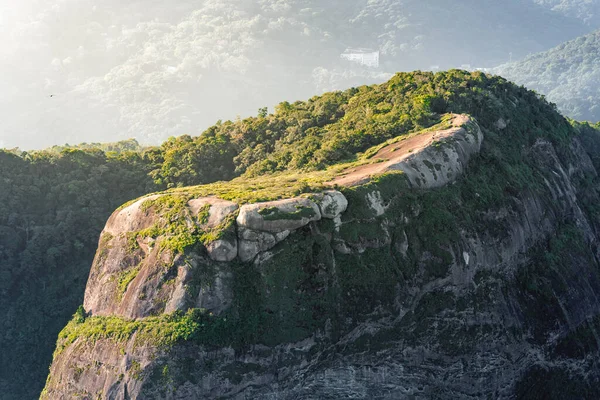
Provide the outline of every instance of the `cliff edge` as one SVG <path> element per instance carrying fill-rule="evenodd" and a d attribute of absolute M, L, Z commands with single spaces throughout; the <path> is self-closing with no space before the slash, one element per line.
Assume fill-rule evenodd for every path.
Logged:
<path fill-rule="evenodd" d="M 153 194 L 127 204 L 112 215 L 103 231 L 86 290 L 84 306 L 61 333 L 42 399 L 185 399 L 208 398 L 304 399 L 321 398 L 453 398 L 595 398 L 599 393 L 600 274 L 597 206 L 600 200 L 597 167 L 580 141 L 579 133 L 548 105 L 523 89 L 486 86 L 489 95 L 455 110 L 477 107 L 478 119 L 461 112 L 444 114 L 436 126 L 389 139 L 356 156 L 355 160 L 317 171 L 293 171 Z"/>

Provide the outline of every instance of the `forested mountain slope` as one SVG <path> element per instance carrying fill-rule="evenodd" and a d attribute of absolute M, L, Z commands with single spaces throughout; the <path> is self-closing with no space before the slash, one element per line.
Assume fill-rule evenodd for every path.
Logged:
<path fill-rule="evenodd" d="M 161 185 L 176 186 L 240 176 L 236 179 L 152 194 L 118 207 L 105 225 L 89 275 L 84 304 L 60 334 L 42 399 L 68 398 L 79 395 L 95 398 L 382 398 L 597 398 L 600 379 L 599 346 L 600 278 L 598 132 L 587 123 L 573 126 L 542 98 L 499 77 L 452 71 L 438 74 L 422 73 L 398 74 L 386 83 L 326 94 L 303 102 L 281 103 L 274 113 L 240 121 L 218 123 L 199 138 L 176 138 L 145 154 L 153 161 L 151 176 Z M 342 180 L 364 170 L 373 171 L 357 180 Z M 217 158 L 203 164 L 206 154 Z"/>
<path fill-rule="evenodd" d="M 533 0 L 538 4 L 560 13 L 580 19 L 590 26 L 595 27 L 600 26 L 600 1 L 596 0 Z"/>
<path fill-rule="evenodd" d="M 128 199 L 156 189 L 147 174 L 147 168 L 139 155 L 119 156 L 107 156 L 99 151 L 84 152 L 75 150 L 56 155 L 49 152 L 28 154 L 21 157 L 11 153 L 0 151 L 0 399 L 35 399 L 40 392 L 46 370 L 44 365 L 51 356 L 51 344 L 64 322 L 81 301 L 90 262 L 96 247 L 98 234 L 111 210 Z"/>
<path fill-rule="evenodd" d="M 365 87 L 330 93 L 302 102 L 284 102 L 276 107 L 277 113 L 243 120 L 220 122 L 197 137 L 183 136 L 171 139 L 159 147 L 143 149 L 133 140 L 113 144 L 55 147 L 45 152 L 0 152 L 0 229 L 2 236 L 0 253 L 2 337 L 0 391 L 8 398 L 34 398 L 41 389 L 57 333 L 80 303 L 102 224 L 113 209 L 125 201 L 145 193 L 183 185 L 191 185 L 231 179 L 249 170 L 248 174 L 303 168 L 318 168 L 338 161 L 401 133 L 418 130 L 438 122 L 438 113 L 444 111 L 445 101 L 436 98 L 431 87 L 418 87 L 414 81 L 394 108 L 373 106 L 385 98 L 385 92 L 369 90 Z M 295 190 L 303 190 L 297 183 Z"/>
<path fill-rule="evenodd" d="M 581 120 L 600 121 L 600 30 L 592 33 L 560 45 L 549 51 L 532 55 L 517 63 L 503 65 L 495 69 L 494 72 L 547 96 L 549 100 L 557 104 L 560 110 L 569 117 Z"/>
<path fill-rule="evenodd" d="M 441 0 L 420 1 L 414 0 L 263 0 L 184 0 L 175 5 L 161 1 L 132 1 L 66 0 L 57 5 L 37 0 L 25 0 L 0 10 L 0 32 L 9 39 L 0 50 L 0 75 L 12 77 L 0 83 L 0 107 L 7 116 L 0 137 L 0 147 L 40 148 L 62 143 L 113 141 L 133 137 L 145 144 L 157 144 L 171 136 L 197 133 L 219 120 L 254 115 L 259 107 L 271 107 L 283 99 L 294 100 L 331 90 L 387 80 L 394 72 L 437 67 L 444 69 L 470 64 L 473 68 L 494 66 L 531 53 L 542 51 L 588 32 L 590 28 L 580 20 L 535 4 L 532 0 L 464 0 L 452 2 Z M 339 55 L 347 49 L 363 47 L 381 51 L 381 68 L 372 69 L 341 60 Z"/>

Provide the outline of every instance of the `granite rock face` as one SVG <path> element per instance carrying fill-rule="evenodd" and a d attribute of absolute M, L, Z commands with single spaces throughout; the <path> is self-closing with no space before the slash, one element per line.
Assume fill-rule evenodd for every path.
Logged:
<path fill-rule="evenodd" d="M 334 219 L 338 217 L 347 210 L 348 205 L 348 201 L 342 193 L 338 191 L 331 190 L 316 196 L 316 201 L 319 207 L 321 214 L 322 218 L 330 219 Z"/>
<path fill-rule="evenodd" d="M 189 287 L 199 279 L 192 265 L 201 265 L 206 269 L 213 269 L 221 262 L 230 262 L 238 256 L 238 242 L 235 236 L 235 227 L 230 225 L 221 227 L 228 219 L 233 220 L 238 209 L 238 204 L 214 198 L 191 199 L 183 210 L 184 223 L 190 231 L 199 230 L 208 232 L 221 229 L 225 234 L 213 239 L 207 240 L 202 249 L 186 256 L 162 247 L 159 242 L 170 233 L 163 233 L 156 238 L 154 231 L 165 218 L 152 202 L 161 200 L 160 194 L 143 198 L 124 208 L 116 211 L 110 218 L 100 238 L 99 248 L 93 263 L 85 293 L 84 308 L 93 315 L 116 315 L 128 318 L 140 318 L 185 309 L 195 302 L 191 297 Z M 204 210 L 203 221 L 198 220 L 199 210 Z"/>
<path fill-rule="evenodd" d="M 219 199 L 215 197 L 191 199 L 188 204 L 193 216 L 197 216 L 200 210 L 208 206 L 208 216 L 207 220 L 204 224 L 200 224 L 201 228 L 216 229 L 227 221 L 227 219 L 234 216 L 239 207 L 236 203 Z M 236 258 L 238 251 L 238 244 L 232 234 L 229 239 L 223 238 L 213 240 L 204 245 L 209 256 L 213 261 L 226 262 L 232 261 Z"/>
<path fill-rule="evenodd" d="M 553 384 L 566 394 L 573 384 L 584 398 L 595 398 L 600 377 L 600 240 L 593 205 L 600 201 L 600 187 L 589 188 L 598 175 L 594 165 L 576 138 L 560 153 L 549 140 L 540 139 L 524 150 L 536 183 L 517 191 L 507 187 L 504 202 L 480 207 L 472 220 L 466 219 L 453 236 L 428 237 L 442 231 L 452 216 L 440 215 L 420 197 L 388 187 L 367 186 L 347 192 L 328 191 L 304 197 L 237 207 L 226 205 L 214 214 L 213 228 L 233 214 L 237 219 L 228 240 L 233 246 L 220 258 L 200 250 L 185 256 L 158 251 L 151 241 L 141 240 L 135 253 L 126 252 L 127 239 L 118 237 L 124 231 L 151 227 L 152 209 L 142 211 L 137 203 L 111 217 L 97 256 L 86 292 L 85 308 L 92 316 L 115 315 L 136 318 L 199 307 L 224 316 L 234 306 L 236 273 L 251 271 L 264 297 L 263 330 L 282 339 L 272 343 L 258 341 L 241 347 L 203 345 L 197 342 L 183 342 L 168 348 L 138 344 L 135 335 L 124 341 L 76 339 L 55 358 L 43 399 L 70 399 L 77 393 L 88 399 L 196 399 L 201 398 L 306 399 L 327 398 L 404 399 L 543 398 Z M 466 170 L 470 156 L 482 146 L 478 130 L 463 129 L 446 150 L 432 147 L 402 166 L 410 190 L 431 190 L 453 181 Z M 120 279 L 110 277 L 113 271 L 126 271 L 139 264 L 139 271 L 119 301 L 111 300 Z M 192 211 L 207 207 L 204 198 L 189 202 Z M 436 169 L 433 159 L 453 165 Z M 477 202 L 483 195 L 474 191 L 470 200 Z M 377 280 L 379 275 L 395 277 L 395 281 Z M 434 228 L 426 230 L 433 217 Z M 312 317 L 304 318 L 311 306 Z"/>
<path fill-rule="evenodd" d="M 257 231 L 277 233 L 299 229 L 312 221 L 317 221 L 321 219 L 321 213 L 319 208 L 312 200 L 305 198 L 295 198 L 269 202 L 251 204 L 241 207 L 240 212 L 237 218 L 237 223 L 239 227 Z"/>
<path fill-rule="evenodd" d="M 389 166 L 389 170 L 399 170 L 404 172 L 413 186 L 420 188 L 435 188 L 443 186 L 457 179 L 464 171 L 471 157 L 479 153 L 483 139 L 483 135 L 478 125 L 472 121 L 467 121 L 463 127 L 450 129 L 439 133 L 434 137 L 435 143 L 420 151 L 410 155 L 402 161 Z"/>
<path fill-rule="evenodd" d="M 238 210 L 239 206 L 233 202 L 224 200 L 214 197 L 207 197 L 203 198 L 192 199 L 187 203 L 193 216 L 197 216 L 202 208 L 209 206 L 208 217 L 204 225 L 211 228 L 215 228 L 222 224 L 227 218 Z"/>
<path fill-rule="evenodd" d="M 271 249 L 295 231 L 322 218 L 321 209 L 325 210 L 325 218 L 339 217 L 349 204 L 343 194 L 332 189 L 312 196 L 319 204 L 308 198 L 303 197 L 239 206 L 235 203 L 212 197 L 191 198 L 179 218 L 185 220 L 186 230 L 219 233 L 214 237 L 206 239 L 202 247 L 184 256 L 165 249 L 159 245 L 160 240 L 173 236 L 168 230 L 157 238 L 151 236 L 155 227 L 166 219 L 152 202 L 162 199 L 160 194 L 143 198 L 115 212 L 110 218 L 101 236 L 98 251 L 91 270 L 84 303 L 85 309 L 94 315 L 117 315 L 129 318 L 139 318 L 187 309 L 194 302 L 189 295 L 189 287 L 199 279 L 193 271 L 199 269 L 223 270 L 219 263 L 227 263 L 238 259 L 243 262 L 250 261 L 261 253 Z M 219 287 L 227 292 L 226 284 L 222 283 Z M 191 264 L 202 266 L 197 268 L 190 268 Z M 205 285 L 213 285 L 209 278 Z M 215 308 L 220 310 L 224 307 L 220 305 Z"/>
<path fill-rule="evenodd" d="M 359 186 L 369 183 L 372 179 L 387 173 L 401 171 L 406 177 L 411 186 L 417 189 L 429 189 L 441 187 L 453 182 L 462 175 L 470 159 L 479 154 L 484 137 L 483 133 L 477 121 L 465 114 L 451 114 L 446 122 L 450 127 L 443 126 L 438 129 L 431 129 L 406 137 L 402 137 L 398 140 L 377 148 L 369 155 L 370 163 L 360 165 L 342 171 L 342 175 L 335 178 L 331 183 L 344 186 Z"/>

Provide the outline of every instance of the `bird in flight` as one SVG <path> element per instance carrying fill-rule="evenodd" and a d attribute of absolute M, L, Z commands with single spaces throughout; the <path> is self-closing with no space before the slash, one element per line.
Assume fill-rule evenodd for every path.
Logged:
<path fill-rule="evenodd" d="M 50 96 L 51 98 L 54 97 L 54 94 L 51 94 Z"/>

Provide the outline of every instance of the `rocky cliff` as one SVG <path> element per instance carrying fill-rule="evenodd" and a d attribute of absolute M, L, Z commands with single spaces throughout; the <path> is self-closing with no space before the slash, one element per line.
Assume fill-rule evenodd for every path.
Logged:
<path fill-rule="evenodd" d="M 86 290 L 84 305 L 61 334 L 42 399 L 173 399 L 228 398 L 237 399 L 398 398 L 597 398 L 600 394 L 600 346 L 599 191 L 597 167 L 581 144 L 577 131 L 547 105 L 528 101 L 530 94 L 481 100 L 479 118 L 449 114 L 438 127 L 392 139 L 369 150 L 352 163 L 300 175 L 282 174 L 154 194 L 127 204 L 112 215 L 103 231 Z M 491 101 L 503 104 L 494 111 L 485 106 Z"/>

